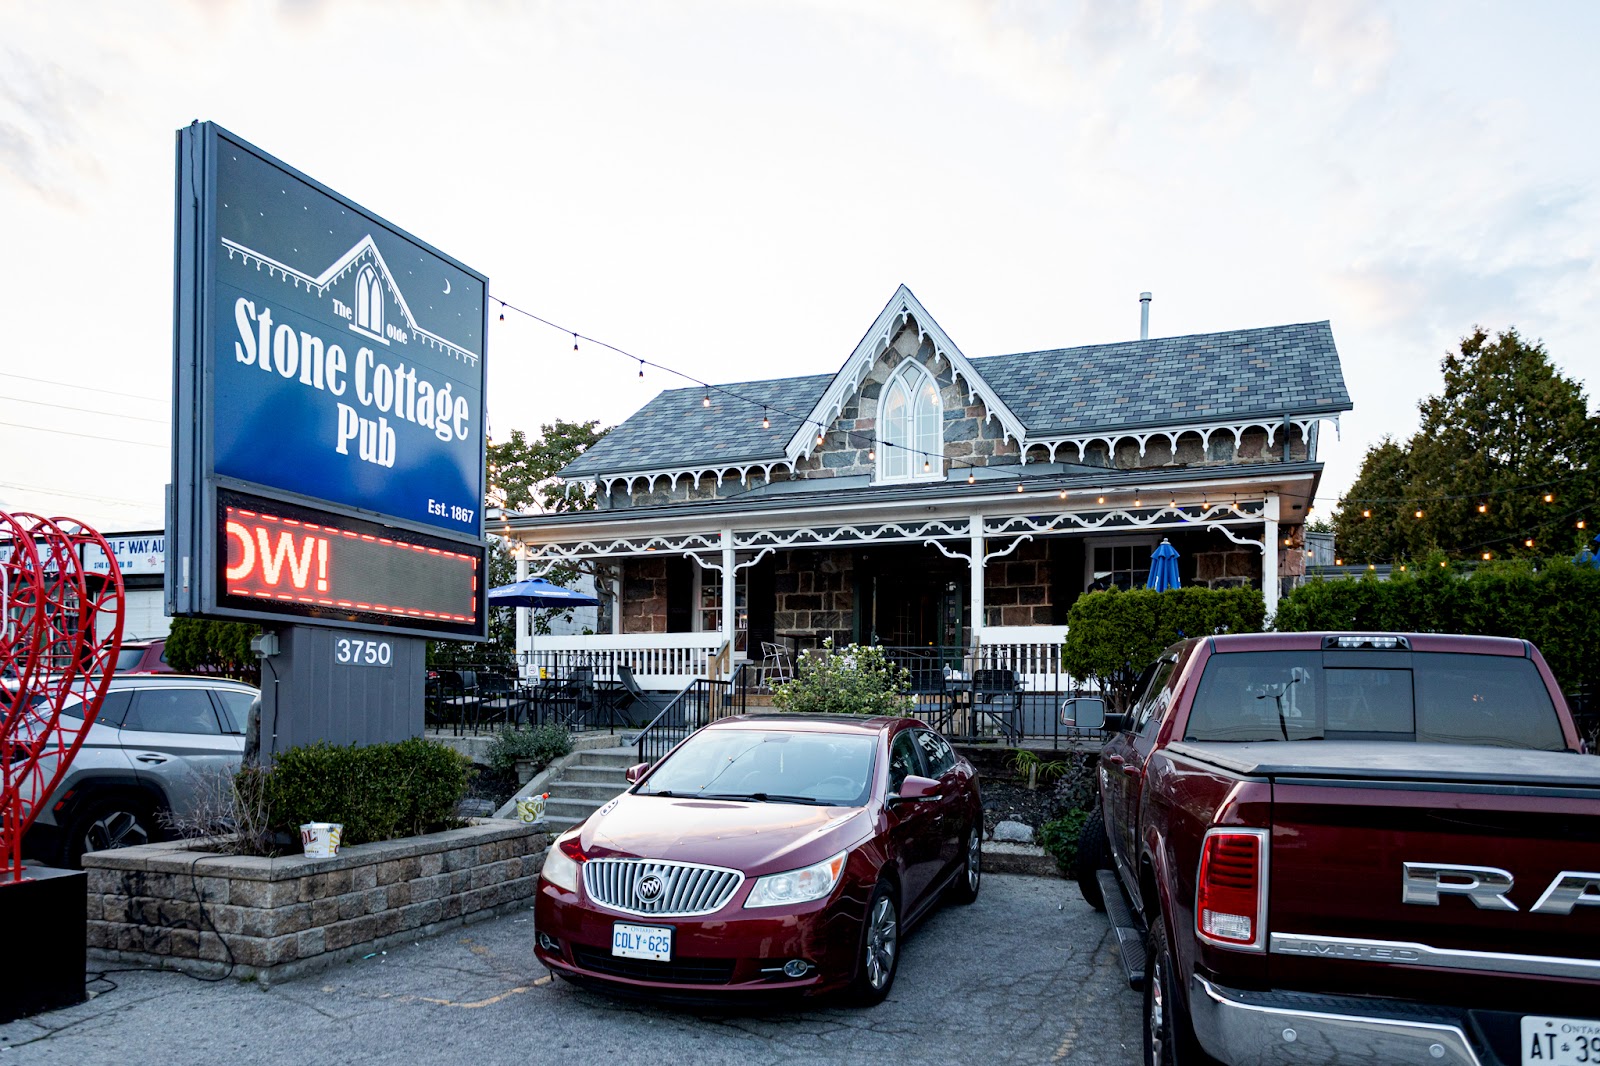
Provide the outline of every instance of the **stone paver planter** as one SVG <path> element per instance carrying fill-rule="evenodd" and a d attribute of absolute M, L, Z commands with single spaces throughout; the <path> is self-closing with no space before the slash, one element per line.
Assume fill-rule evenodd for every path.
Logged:
<path fill-rule="evenodd" d="M 530 825 L 486 819 L 457 830 L 351 847 L 328 859 L 243 857 L 197 850 L 192 842 L 157 844 L 84 855 L 88 878 L 88 946 L 92 955 L 127 962 L 165 965 L 201 973 L 225 972 L 231 951 L 234 976 L 281 980 L 351 957 L 523 906 L 533 897 L 549 836 Z"/>

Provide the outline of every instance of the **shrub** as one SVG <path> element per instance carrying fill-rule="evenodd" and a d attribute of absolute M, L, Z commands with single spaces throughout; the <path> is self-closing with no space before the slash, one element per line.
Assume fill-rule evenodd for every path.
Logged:
<path fill-rule="evenodd" d="M 1529 640 L 1541 650 L 1564 693 L 1592 690 L 1600 679 L 1600 658 L 1592 653 L 1593 634 L 1600 632 L 1600 570 L 1564 559 L 1502 562 L 1478 567 L 1463 578 L 1459 567 L 1439 566 L 1440 556 L 1411 571 L 1395 570 L 1387 581 L 1372 576 L 1311 581 L 1293 590 L 1281 603 L 1273 627 L 1280 631 L 1352 630 L 1402 632 L 1460 632 L 1514 637 Z"/>
<path fill-rule="evenodd" d="M 498 773 L 505 774 L 514 770 L 516 761 L 533 760 L 535 774 L 555 760 L 571 752 L 572 740 L 570 730 L 558 723 L 548 723 L 531 729 L 504 729 L 496 736 L 489 749 L 488 756 L 489 766 Z"/>
<path fill-rule="evenodd" d="M 227 622 L 185 617 L 173 618 L 171 628 L 166 638 L 164 651 L 168 664 L 177 672 L 227 676 L 253 684 L 259 684 L 260 667 L 258 658 L 250 650 L 251 640 L 261 632 L 260 626 L 247 623 Z"/>
<path fill-rule="evenodd" d="M 262 792 L 273 832 L 297 837 L 300 824 L 316 821 L 342 823 L 344 843 L 352 845 L 435 831 L 457 825 L 456 809 L 466 791 L 470 763 L 465 757 L 449 749 L 415 737 L 398 743 L 341 747 L 323 743 L 294 748 L 279 754 L 272 769 L 266 772 Z"/>
<path fill-rule="evenodd" d="M 1097 753 L 1085 751 L 1068 751 L 1063 753 L 1064 770 L 1055 777 L 1055 785 L 1048 810 L 1049 819 L 1060 818 L 1074 811 L 1087 811 L 1093 808 L 1098 799 Z"/>
<path fill-rule="evenodd" d="M 1168 646 L 1186 637 L 1220 633 L 1259 632 L 1264 624 L 1265 606 L 1260 590 L 1248 588 L 1214 589 L 1191 587 L 1158 592 L 1149 589 L 1100 591 L 1080 596 L 1069 610 L 1067 635 L 1062 658 L 1064 668 L 1075 678 L 1095 680 L 1108 697 L 1108 710 L 1123 711 L 1134 696 L 1133 686 L 1140 673 Z"/>
<path fill-rule="evenodd" d="M 1077 850 L 1079 838 L 1090 812 L 1081 808 L 1068 812 L 1060 818 L 1047 822 L 1039 828 L 1037 836 L 1041 846 L 1055 861 L 1060 872 L 1066 877 L 1075 877 L 1077 872 Z"/>
<path fill-rule="evenodd" d="M 825 641 L 822 655 L 803 656 L 798 663 L 796 678 L 774 686 L 773 702 L 779 709 L 796 713 L 829 714 L 903 715 L 911 708 L 910 671 L 889 661 L 879 647 L 853 645 L 836 652 L 830 639 Z"/>

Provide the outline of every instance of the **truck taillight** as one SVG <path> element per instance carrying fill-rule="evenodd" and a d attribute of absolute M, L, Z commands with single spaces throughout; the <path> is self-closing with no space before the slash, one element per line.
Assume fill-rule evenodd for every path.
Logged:
<path fill-rule="evenodd" d="M 1268 831 L 1263 829 L 1230 829 L 1210 829 L 1204 840 L 1200 863 L 1196 904 L 1197 933 L 1205 942 L 1238 950 L 1264 951 L 1266 942 L 1265 929 L 1268 853 Z"/>

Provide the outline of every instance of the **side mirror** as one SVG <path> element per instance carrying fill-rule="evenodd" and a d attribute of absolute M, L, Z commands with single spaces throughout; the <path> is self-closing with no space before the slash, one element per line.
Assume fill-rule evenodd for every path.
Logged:
<path fill-rule="evenodd" d="M 940 781 L 915 775 L 908 775 L 902 782 L 899 792 L 888 797 L 890 804 L 913 802 L 925 802 L 939 799 Z"/>
<path fill-rule="evenodd" d="M 1127 728 L 1129 717 L 1126 713 L 1119 713 L 1109 712 L 1104 714 L 1102 728 L 1109 732 L 1122 732 Z"/>
<path fill-rule="evenodd" d="M 1099 697 L 1075 697 L 1062 702 L 1060 724 L 1067 726 L 1071 726 L 1081 730 L 1098 730 L 1104 728 L 1107 718 L 1104 699 Z"/>
<path fill-rule="evenodd" d="M 629 784 L 635 784 L 643 778 L 651 767 L 651 763 L 639 763 L 627 768 L 625 772 L 625 781 Z"/>

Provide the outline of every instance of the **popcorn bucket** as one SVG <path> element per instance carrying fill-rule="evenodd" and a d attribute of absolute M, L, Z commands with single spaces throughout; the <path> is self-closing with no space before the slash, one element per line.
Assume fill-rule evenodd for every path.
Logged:
<path fill-rule="evenodd" d="M 335 856 L 338 851 L 342 833 L 342 824 L 314 822 L 300 825 L 304 855 L 313 858 L 325 858 Z"/>
<path fill-rule="evenodd" d="M 546 802 L 550 795 L 548 792 L 543 794 L 516 800 L 516 816 L 519 821 L 526 823 L 534 823 L 542 820 L 545 810 Z"/>

